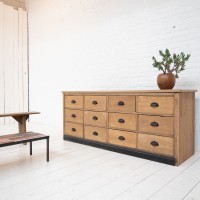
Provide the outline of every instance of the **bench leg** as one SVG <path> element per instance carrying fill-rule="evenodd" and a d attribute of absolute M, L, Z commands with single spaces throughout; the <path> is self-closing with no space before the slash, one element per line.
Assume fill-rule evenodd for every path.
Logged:
<path fill-rule="evenodd" d="M 32 141 L 30 141 L 30 155 L 32 155 Z"/>
<path fill-rule="evenodd" d="M 49 162 L 49 138 L 47 138 L 47 162 Z"/>

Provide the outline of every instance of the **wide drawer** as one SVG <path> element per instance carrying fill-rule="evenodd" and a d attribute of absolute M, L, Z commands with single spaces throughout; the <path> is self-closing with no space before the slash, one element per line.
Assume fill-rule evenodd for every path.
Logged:
<path fill-rule="evenodd" d="M 123 131 L 109 129 L 108 139 L 111 144 L 123 146 L 131 148 L 136 148 L 137 134 L 133 132 Z"/>
<path fill-rule="evenodd" d="M 106 110 L 106 96 L 85 96 L 84 103 L 84 107 L 85 109 L 98 110 Z"/>
<path fill-rule="evenodd" d="M 104 126 L 105 128 L 106 124 L 107 116 L 106 112 L 102 112 L 88 111 L 84 111 L 84 123 L 87 124 L 95 125 L 100 126 Z"/>
<path fill-rule="evenodd" d="M 138 126 L 138 130 L 142 132 L 156 133 L 166 135 L 173 135 L 173 117 L 167 117 L 155 116 L 139 115 L 138 117 L 138 121 L 139 125 Z"/>
<path fill-rule="evenodd" d="M 64 99 L 65 103 L 65 108 L 83 108 L 83 96 L 65 96 L 65 101 Z"/>
<path fill-rule="evenodd" d="M 137 108 L 138 112 L 145 113 L 162 114 L 167 114 L 172 115 L 174 112 L 174 97 L 166 96 L 138 96 L 137 101 Z"/>
<path fill-rule="evenodd" d="M 79 110 L 73 110 L 65 109 L 65 121 L 77 122 L 78 123 L 83 123 L 83 111 Z"/>
<path fill-rule="evenodd" d="M 110 111 L 114 111 L 131 112 L 135 112 L 135 96 L 109 96 L 108 101 L 108 110 Z"/>
<path fill-rule="evenodd" d="M 139 132 L 138 137 L 138 149 L 140 149 L 148 152 L 165 155 L 172 156 L 174 155 L 173 140 L 173 138 L 160 136 L 153 135 L 147 134 L 140 134 Z"/>
<path fill-rule="evenodd" d="M 131 114 L 115 113 L 109 113 L 109 127 L 114 128 L 126 129 L 131 130 L 136 130 L 137 118 L 136 114 Z"/>
<path fill-rule="evenodd" d="M 83 138 L 83 125 L 72 123 L 65 122 L 65 133 L 66 135 L 70 135 L 75 137 L 79 137 Z"/>
<path fill-rule="evenodd" d="M 87 139 L 96 141 L 101 142 L 106 142 L 106 130 L 105 128 L 93 127 L 89 126 L 85 126 L 84 129 L 84 137 Z"/>

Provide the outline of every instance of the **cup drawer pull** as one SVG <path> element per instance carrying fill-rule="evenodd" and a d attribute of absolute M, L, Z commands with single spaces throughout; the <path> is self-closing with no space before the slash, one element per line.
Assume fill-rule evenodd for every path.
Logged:
<path fill-rule="evenodd" d="M 98 136 L 98 132 L 94 131 L 93 134 L 94 136 Z"/>
<path fill-rule="evenodd" d="M 123 119 L 118 119 L 118 122 L 121 123 L 125 123 L 125 120 Z"/>
<path fill-rule="evenodd" d="M 93 118 L 92 119 L 96 121 L 98 120 L 98 117 L 97 116 L 93 116 Z"/>
<path fill-rule="evenodd" d="M 74 114 L 71 115 L 72 118 L 76 118 L 76 115 Z"/>
<path fill-rule="evenodd" d="M 153 102 L 149 105 L 153 108 L 155 108 L 159 107 L 159 104 L 155 102 Z"/>
<path fill-rule="evenodd" d="M 121 136 L 118 137 L 118 138 L 120 141 L 124 141 L 125 139 L 125 137 Z"/>
<path fill-rule="evenodd" d="M 122 101 L 119 101 L 118 104 L 120 106 L 124 106 L 126 104 Z"/>
<path fill-rule="evenodd" d="M 74 100 L 72 100 L 71 103 L 74 104 L 77 102 Z"/>
<path fill-rule="evenodd" d="M 93 101 L 92 102 L 93 105 L 97 105 L 99 103 L 95 100 Z"/>
<path fill-rule="evenodd" d="M 159 146 L 159 143 L 155 141 L 151 141 L 151 143 L 150 144 L 155 147 Z"/>
<path fill-rule="evenodd" d="M 71 128 L 72 132 L 76 132 L 76 128 L 72 128 L 72 130 Z"/>
<path fill-rule="evenodd" d="M 154 121 L 155 122 L 151 122 L 150 125 L 153 127 L 158 127 L 160 125 L 158 123 Z"/>

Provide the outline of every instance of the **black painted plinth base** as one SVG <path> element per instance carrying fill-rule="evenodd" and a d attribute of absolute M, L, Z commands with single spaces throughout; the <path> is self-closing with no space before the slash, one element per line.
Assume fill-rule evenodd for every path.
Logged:
<path fill-rule="evenodd" d="M 136 149 L 133 149 L 122 147 L 109 144 L 97 142 L 95 141 L 86 140 L 81 138 L 71 137 L 73 136 L 64 135 L 64 140 L 66 140 L 79 143 L 82 144 L 89 145 L 91 146 L 116 152 L 141 158 L 143 158 L 154 161 L 171 165 L 175 165 L 175 158 L 164 156 L 153 154 L 146 152 L 140 151 Z"/>

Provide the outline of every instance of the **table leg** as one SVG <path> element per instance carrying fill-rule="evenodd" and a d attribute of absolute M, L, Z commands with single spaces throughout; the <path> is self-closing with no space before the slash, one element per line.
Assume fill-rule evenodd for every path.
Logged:
<path fill-rule="evenodd" d="M 13 116 L 14 119 L 18 122 L 19 132 L 20 133 L 26 133 L 26 121 L 29 117 L 29 115 L 25 115 L 21 116 Z"/>
<path fill-rule="evenodd" d="M 30 155 L 32 155 L 32 141 L 30 141 Z"/>
<path fill-rule="evenodd" d="M 49 162 L 49 136 L 47 139 L 47 162 Z"/>

